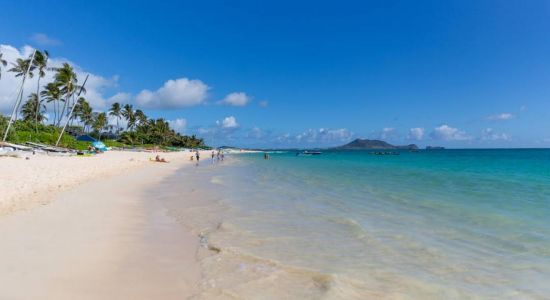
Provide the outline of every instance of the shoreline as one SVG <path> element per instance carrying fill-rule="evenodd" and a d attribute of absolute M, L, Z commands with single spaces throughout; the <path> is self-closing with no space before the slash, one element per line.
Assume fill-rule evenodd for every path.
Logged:
<path fill-rule="evenodd" d="M 0 296 L 12 299 L 146 299 L 156 298 L 179 299 L 194 295 L 200 276 L 200 267 L 196 259 L 196 253 L 199 246 L 198 238 L 170 217 L 160 203 L 148 196 L 162 180 L 177 171 L 194 166 L 189 160 L 190 153 L 159 153 L 172 163 L 165 164 L 148 162 L 149 158 L 155 153 L 107 153 L 89 160 L 89 158 L 46 157 L 28 160 L 21 159 L 11 163 L 12 166 L 36 163 L 33 167 L 20 167 L 13 179 L 15 183 L 26 176 L 25 172 L 56 162 L 62 171 L 68 172 L 74 162 L 81 168 L 89 166 L 92 170 L 62 175 L 49 182 L 17 189 L 10 201 L 14 206 L 0 214 L 0 244 L 3 254 L 0 258 L 0 280 L 4 287 Z M 39 182 L 49 171 L 28 180 Z M 17 203 L 17 199 L 24 199 L 29 195 L 33 196 L 22 203 Z M 108 164 L 112 166 L 98 172 L 99 167 Z M 52 189 L 56 184 L 61 185 L 58 189 Z M 47 202 L 48 206 L 36 207 Z M 77 159 L 85 159 L 79 165 Z M 204 151 L 200 157 L 207 157 Z"/>

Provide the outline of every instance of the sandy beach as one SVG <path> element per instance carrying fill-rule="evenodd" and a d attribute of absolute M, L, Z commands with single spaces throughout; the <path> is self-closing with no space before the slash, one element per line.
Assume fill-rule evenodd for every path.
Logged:
<path fill-rule="evenodd" d="M 1 299 L 181 299 L 192 295 L 201 273 L 195 257 L 198 245 L 198 239 L 169 217 L 159 204 L 144 197 L 144 191 L 153 188 L 164 178 L 179 169 L 194 166 L 189 160 L 190 153 L 159 153 L 171 162 L 167 164 L 150 162 L 153 153 L 120 152 L 114 151 L 92 157 L 75 157 L 31 156 L 29 160 L 21 158 L 1 158 L 0 192 L 1 196 L 0 238 L 0 280 L 2 284 Z"/>

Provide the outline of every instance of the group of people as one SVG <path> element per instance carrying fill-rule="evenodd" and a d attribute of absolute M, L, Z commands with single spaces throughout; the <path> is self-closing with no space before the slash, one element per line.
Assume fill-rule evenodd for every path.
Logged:
<path fill-rule="evenodd" d="M 217 161 L 223 161 L 225 156 L 224 152 L 222 150 L 218 149 L 218 151 L 212 151 L 211 155 L 212 161 L 212 163 L 215 163 Z M 200 159 L 200 153 L 197 149 L 194 154 L 190 156 L 190 160 L 192 161 L 196 160 L 196 165 L 198 166 Z"/>

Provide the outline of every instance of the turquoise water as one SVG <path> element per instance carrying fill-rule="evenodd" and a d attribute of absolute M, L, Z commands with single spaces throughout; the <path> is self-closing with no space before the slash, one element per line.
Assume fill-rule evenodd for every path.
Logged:
<path fill-rule="evenodd" d="M 201 258 L 205 276 L 202 297 L 323 299 L 550 299 L 550 150 L 445 150 L 439 151 L 402 152 L 394 156 L 375 156 L 362 151 L 326 152 L 318 156 L 297 156 L 293 153 L 272 154 L 267 162 L 261 154 L 236 155 L 228 163 L 201 166 L 173 180 L 185 180 L 204 187 L 207 192 L 200 197 L 190 196 L 172 207 L 175 215 L 202 235 L 204 244 L 212 250 Z"/>

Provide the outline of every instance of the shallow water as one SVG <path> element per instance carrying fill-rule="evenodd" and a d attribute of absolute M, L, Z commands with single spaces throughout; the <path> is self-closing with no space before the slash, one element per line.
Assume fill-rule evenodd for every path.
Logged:
<path fill-rule="evenodd" d="M 200 255 L 204 278 L 201 284 L 202 292 L 197 298 L 330 299 L 550 299 L 550 150 L 445 150 L 439 151 L 402 152 L 396 156 L 376 156 L 362 151 L 342 152 L 326 152 L 318 156 L 297 156 L 293 153 L 272 154 L 268 162 L 260 154 L 238 155 L 221 164 L 212 165 L 205 162 L 197 168 L 184 170 L 165 182 L 165 191 L 159 194 L 173 216 L 202 237 L 204 248 Z M 186 182 L 185 189 L 178 182 Z"/>

